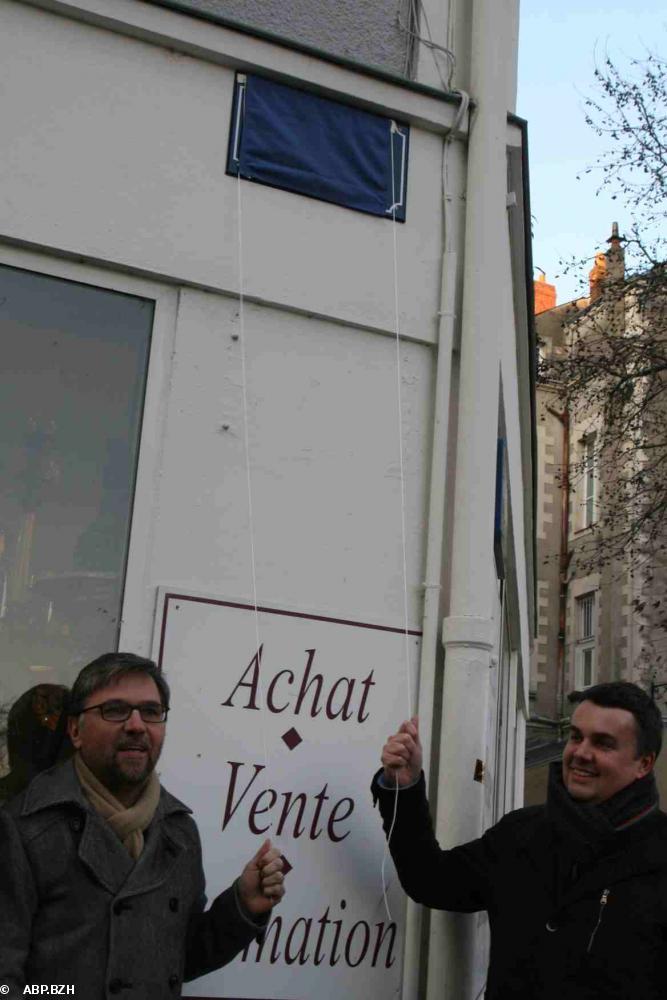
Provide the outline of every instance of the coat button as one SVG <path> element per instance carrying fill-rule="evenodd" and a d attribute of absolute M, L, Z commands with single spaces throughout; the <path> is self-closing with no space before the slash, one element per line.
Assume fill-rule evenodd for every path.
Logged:
<path fill-rule="evenodd" d="M 75 817 L 70 820 L 70 828 L 75 832 L 79 832 L 82 828 L 83 823 L 80 817 Z"/>
<path fill-rule="evenodd" d="M 547 921 L 546 926 L 547 931 L 552 932 L 556 932 L 558 929 L 558 927 L 554 920 L 551 920 Z"/>
<path fill-rule="evenodd" d="M 169 909 L 173 912 L 177 912 L 179 908 L 179 901 L 177 897 L 172 897 L 169 901 Z"/>
<path fill-rule="evenodd" d="M 125 900 L 117 900 L 113 906 L 113 911 L 115 915 L 119 915 L 126 910 L 131 910 L 132 908 L 131 903 Z"/>
<path fill-rule="evenodd" d="M 179 976 L 175 974 L 171 974 L 169 977 L 168 982 L 169 987 L 172 989 L 179 985 L 180 980 Z"/>

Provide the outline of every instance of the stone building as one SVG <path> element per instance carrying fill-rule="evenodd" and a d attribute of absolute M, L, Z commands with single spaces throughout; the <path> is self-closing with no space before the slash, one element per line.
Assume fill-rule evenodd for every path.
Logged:
<path fill-rule="evenodd" d="M 560 755 L 565 726 L 569 717 L 567 693 L 599 682 L 624 679 L 649 685 L 651 658 L 664 641 L 662 630 L 652 628 L 648 611 L 637 608 L 650 603 L 656 582 L 647 579 L 640 566 L 626 558 L 610 559 L 604 566 L 592 566 L 589 557 L 595 538 L 595 528 L 606 490 L 613 489 L 614 470 L 599 460 L 598 441 L 601 415 L 592 409 L 575 420 L 559 396 L 558 385 L 541 378 L 537 386 L 538 490 L 536 525 L 537 545 L 537 594 L 538 632 L 531 665 L 529 733 L 527 743 L 527 801 L 536 801 L 543 795 L 546 764 Z M 572 332 L 569 323 L 576 318 L 579 335 L 586 336 L 586 310 L 601 297 L 605 282 L 623 278 L 625 272 L 624 251 L 614 223 L 607 252 L 597 254 L 589 276 L 589 296 L 556 305 L 556 288 L 543 275 L 535 283 L 535 302 L 538 349 L 543 357 L 558 357 L 566 352 Z M 626 296 L 611 305 L 606 329 L 620 333 L 634 320 L 630 298 Z"/>

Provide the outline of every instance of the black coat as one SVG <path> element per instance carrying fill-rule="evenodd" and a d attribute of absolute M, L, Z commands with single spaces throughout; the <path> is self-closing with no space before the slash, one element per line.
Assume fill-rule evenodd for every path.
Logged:
<path fill-rule="evenodd" d="M 450 850 L 440 850 L 434 835 L 422 778 L 418 785 L 399 792 L 397 818 L 389 846 L 402 886 L 413 900 L 429 907 L 461 912 L 488 911 L 492 939 L 485 1000 L 664 1000 L 667 996 L 667 815 L 657 810 L 627 828 L 591 845 L 565 835 L 546 806 L 530 807 L 511 812 L 479 839 Z M 380 806 L 385 832 L 390 829 L 396 792 L 381 788 L 375 778 L 372 791 Z"/>

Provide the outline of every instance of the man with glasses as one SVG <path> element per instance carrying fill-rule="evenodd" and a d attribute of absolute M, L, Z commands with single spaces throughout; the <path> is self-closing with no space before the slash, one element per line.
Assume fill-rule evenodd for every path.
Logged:
<path fill-rule="evenodd" d="M 229 962 L 264 929 L 271 909 L 284 895 L 282 859 L 267 840 L 233 884 L 207 909 L 200 839 L 189 809 L 163 789 L 154 770 L 164 742 L 170 692 L 166 681 L 154 662 L 125 652 L 101 655 L 81 671 L 70 694 L 69 736 L 76 751 L 72 759 L 38 775 L 23 793 L 0 810 L 0 985 L 9 987 L 9 997 L 22 996 L 26 986 L 67 984 L 87 1000 L 101 1000 L 109 994 L 151 1000 L 181 995 L 181 982 L 197 978 Z"/>

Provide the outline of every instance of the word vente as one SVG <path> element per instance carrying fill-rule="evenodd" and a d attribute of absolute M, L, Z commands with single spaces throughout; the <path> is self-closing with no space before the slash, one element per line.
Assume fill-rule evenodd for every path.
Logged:
<path fill-rule="evenodd" d="M 354 808 L 354 800 L 345 796 L 327 808 L 326 820 L 322 818 L 324 807 L 330 800 L 326 783 L 317 794 L 310 796 L 305 791 L 295 794 L 289 791 L 280 793 L 283 801 L 279 811 L 275 833 L 276 837 L 285 832 L 297 838 L 307 831 L 309 839 L 316 840 L 325 829 L 331 842 L 340 842 L 349 835 L 350 829 L 343 833 L 338 832 L 337 826 L 350 816 Z M 266 768 L 263 764 L 253 764 L 254 772 L 236 798 L 237 777 L 244 766 L 242 762 L 228 761 L 231 771 L 224 812 L 222 828 L 224 830 L 252 787 L 260 773 Z M 266 788 L 250 800 L 247 818 L 249 829 L 255 834 L 263 834 L 273 827 L 274 819 L 260 822 L 259 817 L 271 811 L 278 801 L 279 794 L 274 788 Z M 312 814 L 309 821 L 305 818 L 311 808 L 312 798 Z M 291 830 L 286 828 L 289 820 L 293 823 Z"/>

